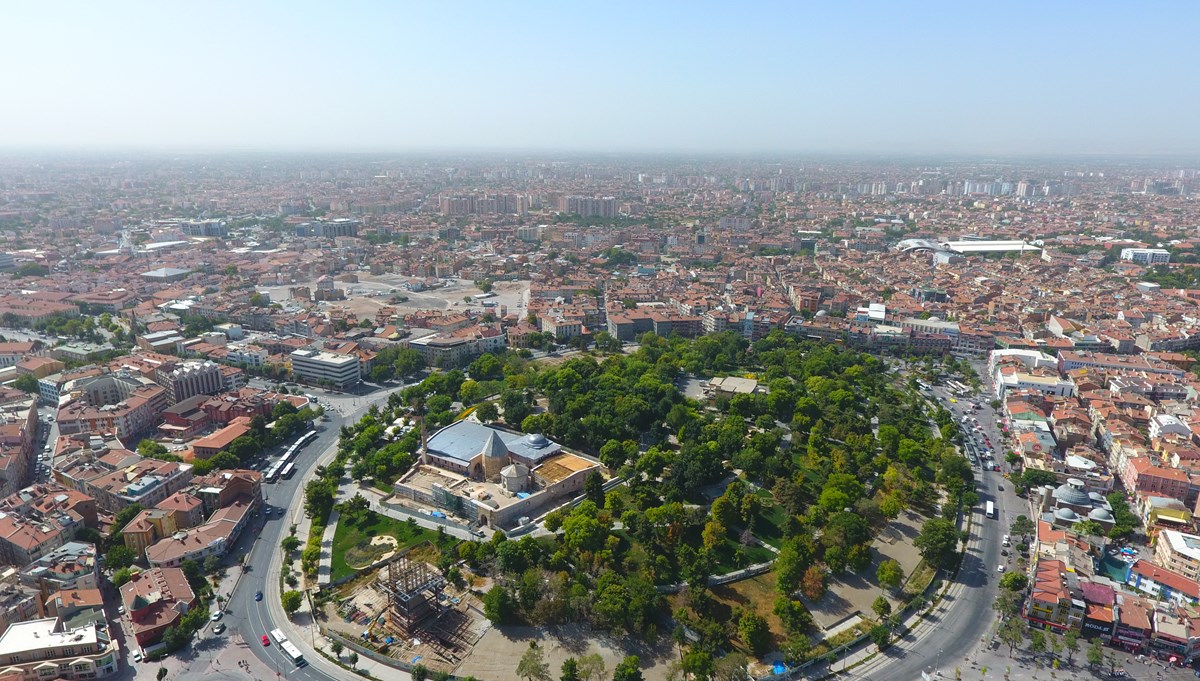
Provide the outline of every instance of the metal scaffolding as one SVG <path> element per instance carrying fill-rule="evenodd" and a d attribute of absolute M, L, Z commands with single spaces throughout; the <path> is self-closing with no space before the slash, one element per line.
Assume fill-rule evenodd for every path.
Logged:
<path fill-rule="evenodd" d="M 379 588 L 388 595 L 389 623 L 406 636 L 413 635 L 424 620 L 438 611 L 438 602 L 446 583 L 446 579 L 423 562 L 409 560 L 403 556 L 399 556 L 386 564 L 378 579 Z"/>

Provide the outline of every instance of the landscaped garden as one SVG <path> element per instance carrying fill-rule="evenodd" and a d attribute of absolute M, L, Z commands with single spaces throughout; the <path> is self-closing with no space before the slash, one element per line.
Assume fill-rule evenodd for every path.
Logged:
<path fill-rule="evenodd" d="M 418 526 L 415 522 L 397 520 L 365 509 L 361 511 L 342 512 L 333 541 L 331 568 L 331 580 L 336 582 L 353 575 L 357 570 L 370 565 L 390 552 L 397 552 L 425 542 L 437 543 L 441 537 L 441 549 L 451 548 L 456 541 L 447 536 L 439 537 L 439 532 Z M 389 536 L 394 542 L 387 540 Z"/>

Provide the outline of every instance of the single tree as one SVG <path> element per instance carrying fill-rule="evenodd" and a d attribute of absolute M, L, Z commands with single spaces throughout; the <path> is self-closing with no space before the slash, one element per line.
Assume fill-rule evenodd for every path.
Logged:
<path fill-rule="evenodd" d="M 884 650 L 890 645 L 891 639 L 891 632 L 886 625 L 881 624 L 873 627 L 869 630 L 869 635 L 872 640 L 877 646 L 880 651 Z"/>
<path fill-rule="evenodd" d="M 872 609 L 877 615 L 881 621 L 886 619 L 892 612 L 892 606 L 890 602 L 887 598 L 881 595 L 875 599 L 872 605 Z"/>
<path fill-rule="evenodd" d="M 1017 592 L 1001 588 L 992 606 L 1004 619 L 1010 618 L 1018 614 L 1020 607 L 1021 599 L 1021 595 Z"/>
<path fill-rule="evenodd" d="M 1039 655 L 1047 651 L 1047 643 L 1045 633 L 1036 629 L 1030 632 L 1030 638 L 1029 651 L 1035 655 Z"/>
<path fill-rule="evenodd" d="M 1000 580 L 999 585 L 1002 589 L 1014 592 L 1022 592 L 1028 585 L 1028 578 L 1024 573 L 1015 572 L 1009 572 L 1003 575 Z"/>
<path fill-rule="evenodd" d="M 763 617 L 752 611 L 748 610 L 742 614 L 738 625 L 739 637 L 747 646 L 753 655 L 757 657 L 766 653 L 770 647 L 771 636 L 767 622 Z"/>
<path fill-rule="evenodd" d="M 1025 632 L 1025 628 L 1021 619 L 1016 617 L 1010 617 L 1001 624 L 998 634 L 999 638 L 1004 644 L 1008 645 L 1011 657 L 1015 650 L 1024 640 Z"/>
<path fill-rule="evenodd" d="M 1021 537 L 1023 543 L 1028 536 L 1032 535 L 1037 531 L 1033 521 L 1024 515 L 1018 515 L 1010 525 L 1010 534 L 1016 537 Z"/>
<path fill-rule="evenodd" d="M 350 652 L 347 659 L 348 666 L 352 668 L 352 669 L 356 667 L 359 657 L 356 652 Z"/>
<path fill-rule="evenodd" d="M 1063 644 L 1067 652 L 1067 661 L 1069 665 L 1073 663 L 1074 654 L 1079 651 L 1079 641 L 1080 635 L 1078 631 L 1070 630 L 1063 637 Z"/>
<path fill-rule="evenodd" d="M 1104 649 L 1099 638 L 1093 638 L 1087 649 L 1086 656 L 1088 664 L 1093 667 L 1098 667 L 1104 662 Z"/>
<path fill-rule="evenodd" d="M 934 517 L 925 521 L 920 532 L 913 543 L 923 557 L 929 562 L 941 567 L 947 567 L 952 563 L 957 554 L 957 548 L 959 541 L 959 532 L 952 522 L 946 518 Z"/>
<path fill-rule="evenodd" d="M 639 657 L 632 655 L 627 656 L 614 668 L 613 681 L 643 681 L 643 676 L 640 667 Z"/>
<path fill-rule="evenodd" d="M 817 565 L 812 565 L 805 571 L 801 580 L 800 590 L 804 597 L 812 601 L 818 600 L 825 594 L 826 588 L 826 576 L 823 570 Z"/>
<path fill-rule="evenodd" d="M 545 660 L 543 649 L 534 641 L 530 641 L 529 646 L 523 654 L 518 663 L 516 670 L 517 676 L 523 678 L 527 681 L 551 681 L 549 667 Z"/>
<path fill-rule="evenodd" d="M 578 672 L 579 676 L 582 681 L 606 681 L 607 675 L 607 670 L 603 659 L 597 652 L 580 657 L 578 660 Z"/>
<path fill-rule="evenodd" d="M 340 642 L 335 640 L 331 644 L 330 648 L 335 657 L 340 657 L 340 656 L 344 649 L 344 647 Z M 415 681 L 416 677 L 415 668 L 414 666 L 413 676 Z"/>
<path fill-rule="evenodd" d="M 876 573 L 877 580 L 881 587 L 885 588 L 894 589 L 899 587 L 904 578 L 904 572 L 902 566 L 895 560 L 888 559 L 881 562 Z"/>
<path fill-rule="evenodd" d="M 302 594 L 298 591 L 294 590 L 290 590 L 284 592 L 281 596 L 282 605 L 286 613 L 289 617 L 295 613 L 302 606 Z"/>
<path fill-rule="evenodd" d="M 568 657 L 562 663 L 561 668 L 560 681 L 581 681 L 579 674 L 578 663 L 574 657 Z"/>
<path fill-rule="evenodd" d="M 737 652 L 733 652 L 716 661 L 713 665 L 712 681 L 748 681 L 750 678 L 747 672 L 748 661 L 745 655 Z M 682 673 L 682 664 L 678 671 Z"/>
<path fill-rule="evenodd" d="M 157 671 L 156 676 L 157 681 L 163 681 L 168 674 L 168 671 L 164 667 L 160 667 Z"/>

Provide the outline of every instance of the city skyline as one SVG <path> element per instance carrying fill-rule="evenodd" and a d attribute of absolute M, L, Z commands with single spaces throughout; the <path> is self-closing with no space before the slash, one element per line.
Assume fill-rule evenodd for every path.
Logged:
<path fill-rule="evenodd" d="M 705 4 L 579 6 L 532 2 L 509 8 L 472 2 L 454 7 L 357 3 L 352 9 L 314 4 L 207 5 L 202 9 L 133 3 L 101 8 L 78 3 L 51 13 L 36 6 L 6 8 L 12 34 L 0 54 L 13 68 L 8 85 L 13 104 L 0 111 L 0 150 L 408 152 L 933 155 L 1192 155 L 1200 152 L 1188 115 L 1200 101 L 1186 76 L 1196 51 L 1187 34 L 1198 10 L 1188 5 L 1161 5 L 1131 15 L 1115 4 L 1044 6 L 1019 3 L 998 14 L 993 8 L 939 3 L 901 8 L 865 2 L 836 7 L 763 3 L 748 8 Z"/>

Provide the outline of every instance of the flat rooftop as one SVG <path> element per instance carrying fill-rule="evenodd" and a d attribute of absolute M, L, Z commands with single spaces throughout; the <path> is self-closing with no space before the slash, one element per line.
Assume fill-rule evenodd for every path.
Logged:
<path fill-rule="evenodd" d="M 47 618 L 11 624 L 0 637 L 0 654 L 7 660 L 8 656 L 20 654 L 27 651 L 64 646 L 95 646 L 99 640 L 95 624 L 85 626 L 61 632 L 54 631 L 58 622 L 57 618 Z"/>

